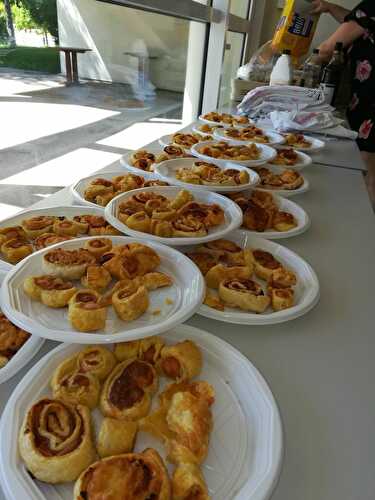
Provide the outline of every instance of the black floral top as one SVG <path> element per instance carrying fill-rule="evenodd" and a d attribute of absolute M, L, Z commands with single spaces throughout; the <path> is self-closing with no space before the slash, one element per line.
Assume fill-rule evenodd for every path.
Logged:
<path fill-rule="evenodd" d="M 364 0 L 346 16 L 345 21 L 355 21 L 362 27 L 366 29 L 365 33 L 355 41 L 349 51 L 351 68 L 351 89 L 352 97 L 347 112 L 348 120 L 352 129 L 358 132 L 358 137 L 357 142 L 360 149 L 366 151 L 375 152 L 375 43 L 375 0 Z"/>

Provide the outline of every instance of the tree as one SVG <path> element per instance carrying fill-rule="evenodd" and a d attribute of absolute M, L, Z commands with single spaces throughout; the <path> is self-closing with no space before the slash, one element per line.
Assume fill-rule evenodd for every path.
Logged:
<path fill-rule="evenodd" d="M 15 47 L 16 45 L 16 41 L 14 28 L 12 11 L 11 7 L 10 0 L 2 0 L 4 1 L 5 13 L 7 27 L 8 37 L 8 43 L 11 47 Z"/>
<path fill-rule="evenodd" d="M 46 33 L 49 32 L 58 44 L 58 30 L 57 13 L 56 0 L 18 0 L 17 3 L 25 7 L 25 8 L 29 13 L 31 18 L 36 25 Z"/>

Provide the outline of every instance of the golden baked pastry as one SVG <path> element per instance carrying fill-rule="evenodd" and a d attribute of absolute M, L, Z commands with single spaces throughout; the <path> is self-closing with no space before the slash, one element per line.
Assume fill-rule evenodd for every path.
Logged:
<path fill-rule="evenodd" d="M 118 235 L 120 232 L 107 223 L 107 222 L 103 216 L 93 215 L 80 215 L 73 217 L 74 221 L 80 224 L 81 232 L 87 233 L 91 236 Z"/>
<path fill-rule="evenodd" d="M 246 250 L 244 250 L 231 240 L 222 239 L 218 239 L 210 242 L 205 243 L 197 248 L 197 252 L 201 252 L 205 254 L 209 254 L 222 261 L 230 265 L 243 265 L 252 266 L 252 261 L 248 257 Z"/>
<path fill-rule="evenodd" d="M 54 398 L 69 404 L 74 405 L 80 404 L 86 406 L 93 410 L 98 404 L 100 392 L 100 383 L 98 378 L 93 374 L 89 372 L 84 373 L 80 371 L 77 361 L 77 353 L 61 362 L 54 372 L 50 384 Z"/>
<path fill-rule="evenodd" d="M 131 165 L 141 169 L 142 170 L 150 171 L 152 170 L 152 166 L 155 161 L 156 157 L 155 154 L 148 152 L 145 150 L 139 150 L 135 152 L 130 156 L 129 162 Z"/>
<path fill-rule="evenodd" d="M 206 275 L 209 270 L 215 266 L 218 262 L 218 257 L 209 253 L 201 251 L 197 250 L 193 252 L 189 252 L 186 254 L 199 268 L 203 275 Z"/>
<path fill-rule="evenodd" d="M 74 328 L 82 332 L 88 332 L 100 330 L 105 328 L 107 313 L 107 308 L 100 303 L 100 296 L 96 291 L 88 289 L 82 289 L 77 291 L 69 301 L 68 315 L 68 319 Z"/>
<path fill-rule="evenodd" d="M 284 211 L 277 211 L 274 216 L 273 219 L 273 228 L 278 231 L 283 232 L 288 231 L 298 226 L 298 223 L 292 214 Z"/>
<path fill-rule="evenodd" d="M 214 158 L 219 159 L 235 161 L 241 161 L 258 160 L 261 154 L 260 150 L 255 143 L 250 143 L 246 145 L 237 146 L 225 141 L 218 142 L 211 142 L 213 143 L 197 147 L 197 150 L 200 154 Z"/>
<path fill-rule="evenodd" d="M 101 381 L 106 378 L 116 365 L 117 361 L 113 353 L 109 350 L 100 346 L 89 346 L 80 351 L 77 357 L 77 367 L 81 373 L 90 373 L 96 376 Z"/>
<path fill-rule="evenodd" d="M 123 286 L 112 295 L 112 305 L 118 317 L 124 321 L 131 321 L 136 319 L 147 311 L 149 304 L 149 298 L 147 290 L 145 286 L 137 286 L 132 280 L 128 284 Z"/>
<path fill-rule="evenodd" d="M 121 361 L 127 360 L 133 358 L 137 358 L 147 362 L 153 365 L 155 365 L 159 359 L 161 351 L 165 343 L 161 337 L 157 336 L 152 336 L 144 339 L 119 343 L 115 344 L 115 348 L 114 353 L 118 360 Z"/>
<path fill-rule="evenodd" d="M 59 236 L 73 236 L 71 237 L 77 236 L 80 232 L 80 226 L 77 222 L 68 219 L 64 217 L 57 217 L 54 222 L 52 230 L 55 234 Z"/>
<path fill-rule="evenodd" d="M 190 149 L 193 145 L 206 140 L 210 140 L 211 136 L 204 137 L 203 138 L 201 134 L 195 133 L 185 133 L 177 132 L 172 135 L 172 144 L 179 146 L 186 149 Z"/>
<path fill-rule="evenodd" d="M 137 422 L 116 419 L 105 417 L 102 421 L 99 432 L 97 446 L 98 453 L 101 458 L 132 452 L 134 447 L 136 437 L 138 429 L 138 425 Z"/>
<path fill-rule="evenodd" d="M 22 227 L 26 234 L 28 238 L 33 239 L 42 234 L 48 232 L 52 232 L 53 225 L 56 217 L 50 216 L 44 216 L 42 215 L 22 220 Z"/>
<path fill-rule="evenodd" d="M 87 250 L 97 258 L 99 259 L 103 254 L 109 252 L 112 248 L 112 242 L 110 239 L 106 238 L 93 238 L 89 240 L 87 240 L 84 244 L 84 248 Z"/>
<path fill-rule="evenodd" d="M 130 453 L 105 458 L 93 464 L 84 471 L 76 483 L 74 489 L 74 500 L 97 500 L 101 499 L 118 500 L 130 499 L 135 500 L 171 500 L 171 488 L 167 470 L 159 454 L 153 449 L 147 449 L 140 453 Z"/>
<path fill-rule="evenodd" d="M 270 143 L 270 139 L 261 128 L 251 125 L 246 127 L 235 129 L 237 128 L 228 128 L 224 129 L 224 135 L 232 139 L 243 141 L 249 141 L 266 144 Z"/>
<path fill-rule="evenodd" d="M 202 123 L 204 124 L 198 126 L 197 129 L 201 132 L 205 133 L 206 134 L 210 134 L 212 135 L 215 130 L 219 128 L 223 128 L 223 126 L 221 125 L 210 125 L 206 123 Z"/>
<path fill-rule="evenodd" d="M 148 216 L 146 212 L 141 211 L 129 216 L 126 220 L 126 225 L 131 229 L 135 231 L 138 231 L 148 233 L 150 232 L 150 219 L 149 214 Z"/>
<path fill-rule="evenodd" d="M 181 216 L 171 223 L 172 229 L 172 237 L 181 237 L 185 238 L 190 237 L 190 238 L 203 237 L 207 235 L 207 229 L 204 224 L 204 223 L 196 219 L 192 218 L 188 216 Z"/>
<path fill-rule="evenodd" d="M 297 164 L 299 158 L 298 154 L 294 149 L 290 148 L 279 148 L 281 149 L 277 149 L 277 153 L 276 157 L 272 160 L 271 159 L 270 164 L 274 165 L 293 166 Z"/>
<path fill-rule="evenodd" d="M 147 362 L 136 359 L 129 359 L 116 366 L 106 380 L 104 384 L 100 399 L 100 407 L 103 415 L 114 418 L 129 420 L 136 420 L 145 416 L 148 414 L 151 406 L 151 396 L 157 390 L 158 384 L 158 380 L 156 372 L 153 366 Z"/>
<path fill-rule="evenodd" d="M 159 163 L 166 160 L 178 158 L 183 157 L 189 157 L 190 155 L 181 147 L 177 145 L 173 144 L 174 145 L 169 145 L 164 147 L 162 153 L 158 154 L 156 158 L 155 163 Z"/>
<path fill-rule="evenodd" d="M 203 117 L 205 119 L 209 121 L 211 121 L 219 123 L 229 124 L 233 126 L 240 125 L 246 125 L 250 123 L 248 118 L 245 116 L 237 116 L 226 113 L 221 113 L 213 111 L 213 112 L 206 113 Z"/>
<path fill-rule="evenodd" d="M 59 243 L 72 239 L 72 237 L 68 236 L 59 236 L 53 233 L 44 233 L 36 238 L 35 239 L 33 243 L 34 243 L 34 249 L 37 250 L 43 249 L 54 244 Z"/>
<path fill-rule="evenodd" d="M 77 292 L 72 282 L 63 280 L 62 278 L 50 275 L 43 275 L 41 276 L 34 276 L 26 278 L 23 284 L 23 289 L 28 296 L 33 299 L 41 302 L 48 307 L 57 308 L 61 308 L 67 306 L 72 296 Z"/>
<path fill-rule="evenodd" d="M 142 276 L 138 276 L 132 281 L 138 286 L 143 286 L 150 291 L 169 286 L 173 285 L 173 281 L 171 277 L 164 273 L 158 272 L 151 272 Z"/>
<path fill-rule="evenodd" d="M 66 250 L 62 248 L 57 248 L 46 252 L 43 256 L 42 266 L 46 274 L 50 274 L 62 277 L 68 279 L 78 279 L 82 277 L 89 265 L 95 264 L 96 260 L 92 254 L 86 250 L 81 248 L 74 250 Z"/>
<path fill-rule="evenodd" d="M 209 290 L 207 288 L 206 293 L 203 304 L 204 303 L 206 305 L 219 311 L 223 311 L 225 310 L 225 306 L 224 304 L 218 296 Z"/>
<path fill-rule="evenodd" d="M 294 303 L 294 292 L 292 288 L 271 288 L 269 292 L 270 293 L 271 301 L 272 308 L 276 311 L 278 311 L 292 307 Z"/>
<path fill-rule="evenodd" d="M 255 269 L 254 269 L 256 276 L 262 279 L 267 280 L 271 277 L 272 273 L 277 269 L 283 268 L 281 264 L 271 253 L 263 250 L 257 249 L 252 251 L 254 259 Z"/>
<path fill-rule="evenodd" d="M 89 265 L 86 270 L 86 275 L 82 276 L 81 281 L 82 285 L 86 288 L 92 289 L 100 292 L 106 288 L 109 284 L 111 282 L 112 278 L 110 274 L 104 267 L 97 265 Z"/>
<path fill-rule="evenodd" d="M 158 369 L 167 377 L 177 381 L 178 382 L 189 380 L 200 374 L 202 367 L 202 355 L 196 344 L 190 340 L 186 340 L 171 346 L 164 346 L 161 351 L 160 358 L 157 365 Z"/>
<path fill-rule="evenodd" d="M 253 268 L 246 266 L 226 265 L 222 263 L 219 263 L 213 267 L 209 270 L 205 276 L 206 283 L 209 288 L 218 289 L 221 282 L 228 279 L 247 279 L 252 277 Z"/>
<path fill-rule="evenodd" d="M 210 500 L 210 498 L 206 484 L 202 473 L 200 469 L 196 464 L 188 463 L 182 463 L 177 465 L 177 466 L 173 473 L 172 480 L 172 491 L 174 500 Z"/>
<path fill-rule="evenodd" d="M 249 199 L 247 203 L 247 207 L 243 213 L 243 220 L 242 227 L 251 230 L 259 232 L 263 232 L 268 229 L 272 228 L 274 213 L 274 209 L 264 208 L 257 204 L 253 200 Z"/>
<path fill-rule="evenodd" d="M 261 286 L 253 280 L 247 279 L 229 279 L 221 282 L 219 286 L 219 295 L 222 301 L 231 307 L 239 308 L 246 311 L 250 311 L 258 313 L 264 312 L 270 303 L 270 298 L 264 294 Z"/>
<path fill-rule="evenodd" d="M 297 281 L 296 276 L 294 272 L 281 267 L 274 270 L 271 274 L 268 280 L 268 286 L 272 288 L 289 288 L 296 285 Z"/>
<path fill-rule="evenodd" d="M 4 366 L 21 348 L 29 338 L 30 334 L 19 328 L 10 321 L 0 310 L 0 368 Z"/>
<path fill-rule="evenodd" d="M 1 246 L 1 251 L 6 261 L 12 264 L 16 264 L 24 258 L 29 255 L 33 252 L 33 248 L 31 244 L 24 240 L 16 239 L 9 239 L 4 242 Z"/>
<path fill-rule="evenodd" d="M 84 198 L 88 201 L 96 203 L 96 197 L 102 195 L 114 194 L 114 183 L 109 180 L 101 178 L 97 178 L 90 182 L 90 183 L 87 187 L 84 192 Z"/>
<path fill-rule="evenodd" d="M 73 406 L 58 400 L 54 400 L 50 398 L 43 398 L 30 407 L 25 417 L 19 436 L 19 448 L 20 454 L 27 468 L 36 479 L 48 483 L 63 483 L 73 481 L 96 459 L 96 453 L 92 438 L 90 411 L 87 407 L 81 405 Z"/>
<path fill-rule="evenodd" d="M 294 170 L 287 169 L 278 174 L 273 173 L 273 172 L 265 167 L 254 168 L 260 177 L 261 183 L 262 188 L 272 190 L 276 189 L 281 190 L 295 190 L 302 186 L 304 182 L 303 178 L 300 173 Z"/>
<path fill-rule="evenodd" d="M 289 133 L 284 136 L 286 140 L 287 145 L 289 146 L 301 148 L 306 149 L 310 148 L 312 144 L 311 142 L 307 140 L 303 134 L 293 133 Z"/>
<path fill-rule="evenodd" d="M 26 240 L 27 238 L 26 232 L 24 230 L 21 226 L 10 226 L 6 227 L 0 228 L 0 247 L 5 241 L 13 239 L 22 240 Z"/>

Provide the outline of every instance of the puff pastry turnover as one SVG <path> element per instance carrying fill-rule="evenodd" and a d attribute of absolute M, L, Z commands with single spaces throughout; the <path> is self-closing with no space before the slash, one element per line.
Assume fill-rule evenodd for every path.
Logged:
<path fill-rule="evenodd" d="M 202 356 L 200 350 L 194 342 L 190 340 L 186 340 L 171 346 L 164 346 L 161 352 L 160 359 L 157 365 L 159 370 L 167 377 L 177 381 L 177 382 L 189 380 L 200 374 L 202 367 Z"/>
<path fill-rule="evenodd" d="M 102 422 L 100 428 L 97 445 L 98 454 L 101 458 L 126 453 L 133 451 L 135 441 L 138 428 L 137 422 L 121 420 L 105 417 Z"/>

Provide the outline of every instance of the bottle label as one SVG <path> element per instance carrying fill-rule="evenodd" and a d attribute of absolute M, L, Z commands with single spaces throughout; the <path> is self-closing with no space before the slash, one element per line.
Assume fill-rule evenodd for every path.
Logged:
<path fill-rule="evenodd" d="M 314 23 L 312 17 L 303 17 L 299 14 L 296 11 L 293 16 L 292 22 L 288 28 L 288 32 L 295 35 L 304 37 L 309 38 Z"/>
<path fill-rule="evenodd" d="M 332 102 L 335 91 L 336 86 L 331 84 L 326 83 L 322 83 L 321 82 L 320 87 L 323 91 L 325 98 L 325 103 L 327 104 L 331 104 Z"/>

